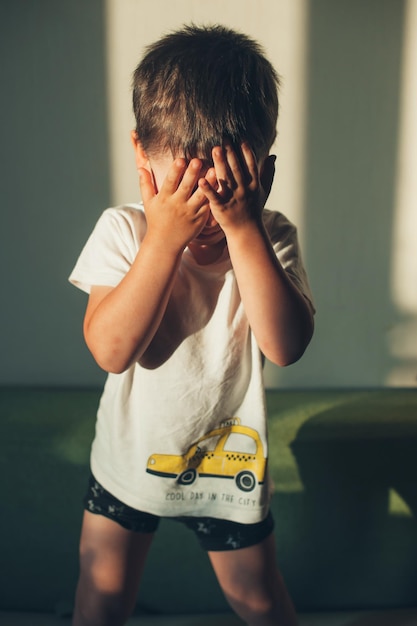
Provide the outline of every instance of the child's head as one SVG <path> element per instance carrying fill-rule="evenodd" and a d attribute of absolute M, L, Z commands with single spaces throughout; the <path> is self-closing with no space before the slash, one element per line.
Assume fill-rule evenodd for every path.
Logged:
<path fill-rule="evenodd" d="M 134 72 L 133 83 L 133 105 L 136 121 L 136 131 L 143 148 L 149 156 L 171 152 L 172 156 L 198 157 L 211 161 L 211 150 L 216 145 L 222 145 L 226 140 L 238 146 L 245 140 L 250 144 L 259 161 L 266 157 L 275 138 L 278 113 L 278 93 L 279 79 L 273 67 L 265 57 L 259 45 L 249 37 L 221 26 L 199 27 L 191 25 L 166 36 L 147 48 L 146 54 Z"/>

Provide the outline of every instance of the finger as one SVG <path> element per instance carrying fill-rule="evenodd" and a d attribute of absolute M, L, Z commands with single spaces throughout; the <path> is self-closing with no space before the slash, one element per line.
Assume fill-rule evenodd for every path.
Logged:
<path fill-rule="evenodd" d="M 203 201 L 199 205 L 195 207 L 193 217 L 193 223 L 196 229 L 194 233 L 193 237 L 197 236 L 202 229 L 206 224 L 210 214 L 210 205 L 208 200 L 202 193 Z"/>
<path fill-rule="evenodd" d="M 176 191 L 183 177 L 185 171 L 187 167 L 187 163 L 185 159 L 181 158 L 176 158 L 173 162 L 169 168 L 165 179 L 163 183 L 161 188 L 161 192 L 166 192 L 171 195 Z"/>
<path fill-rule="evenodd" d="M 247 177 L 246 174 L 242 168 L 242 165 L 235 151 L 231 145 L 226 145 L 225 148 L 227 162 L 233 178 L 237 186 L 244 186 L 247 181 L 246 180 Z"/>
<path fill-rule="evenodd" d="M 216 146 L 212 151 L 212 155 L 214 167 L 216 174 L 217 180 L 220 186 L 219 193 L 223 191 L 226 192 L 228 188 L 233 190 L 236 186 L 236 182 L 232 174 L 226 157 L 225 151 L 221 146 Z"/>
<path fill-rule="evenodd" d="M 142 199 L 145 206 L 155 195 L 155 190 L 151 173 L 144 168 L 138 168 L 140 190 Z"/>
<path fill-rule="evenodd" d="M 254 153 L 250 146 L 247 142 L 243 142 L 241 146 L 242 154 L 250 179 L 249 188 L 254 189 L 259 185 L 259 171 L 257 161 Z"/>
<path fill-rule="evenodd" d="M 275 174 L 275 169 L 276 155 L 269 155 L 265 160 L 263 164 L 260 176 L 260 181 L 265 194 L 265 202 L 268 197 L 270 193 L 272 186 Z"/>
<path fill-rule="evenodd" d="M 197 213 L 203 206 L 208 204 L 208 199 L 206 195 L 202 189 L 199 184 L 197 180 L 197 187 L 188 202 L 189 206 L 193 210 Z"/>
<path fill-rule="evenodd" d="M 202 160 L 194 158 L 190 161 L 179 186 L 179 191 L 188 199 L 193 195 L 196 190 L 197 184 L 200 174 L 202 167 Z"/>
<path fill-rule="evenodd" d="M 204 203 L 209 201 L 205 192 L 205 182 L 207 182 L 215 194 L 219 186 L 217 180 L 216 173 L 214 167 L 208 169 L 205 176 L 198 179 L 197 184 L 197 189 L 194 193 L 192 199 L 199 203 Z M 221 198 L 216 194 L 217 202 Z M 202 184 L 199 183 L 202 181 Z"/>
<path fill-rule="evenodd" d="M 221 196 L 212 185 L 207 178 L 200 178 L 198 182 L 199 188 L 204 195 L 209 201 L 211 203 L 216 204 L 224 202 L 224 200 Z"/>
<path fill-rule="evenodd" d="M 208 181 L 212 188 L 217 191 L 219 185 L 218 184 L 215 168 L 211 167 L 206 173 L 204 178 Z"/>

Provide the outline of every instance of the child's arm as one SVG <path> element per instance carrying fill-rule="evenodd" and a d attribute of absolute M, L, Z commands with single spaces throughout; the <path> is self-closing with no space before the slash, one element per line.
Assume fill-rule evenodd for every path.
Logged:
<path fill-rule="evenodd" d="M 301 357 L 311 338 L 313 330 L 313 316 L 307 301 L 287 275 L 277 258 L 262 221 L 262 212 L 267 195 L 263 190 L 254 154 L 247 144 L 242 144 L 242 165 L 230 146 L 224 149 L 217 147 L 212 151 L 216 175 L 221 188 L 217 191 L 206 179 L 200 179 L 199 184 L 210 202 L 211 211 L 226 235 L 231 261 L 234 269 L 242 300 L 251 327 L 260 349 L 269 360 L 283 366 L 293 363 Z M 265 163 L 262 178 L 268 191 L 271 187 L 274 170 L 272 158 L 268 157 Z"/>
<path fill-rule="evenodd" d="M 159 193 L 155 193 L 150 173 L 144 169 L 140 171 L 140 183 L 147 221 L 147 231 L 138 253 L 130 269 L 116 288 L 94 286 L 91 290 L 84 322 L 84 333 L 86 342 L 98 364 L 106 371 L 119 373 L 127 369 L 133 362 L 138 361 L 148 347 L 160 324 L 169 299 L 182 252 L 189 241 L 195 237 L 204 226 L 209 214 L 209 206 L 206 197 L 196 186 L 203 163 L 197 159 L 191 160 L 188 166 L 184 159 L 176 159 L 171 166 Z"/>

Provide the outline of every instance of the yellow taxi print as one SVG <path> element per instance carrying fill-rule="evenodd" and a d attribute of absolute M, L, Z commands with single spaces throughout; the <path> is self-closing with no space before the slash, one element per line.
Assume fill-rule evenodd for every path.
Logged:
<path fill-rule="evenodd" d="M 249 427 L 242 426 L 239 418 L 234 418 L 224 422 L 218 427 L 203 436 L 193 444 L 184 455 L 153 454 L 149 457 L 146 472 L 158 476 L 176 478 L 179 484 L 190 485 L 199 477 L 215 477 L 235 480 L 237 486 L 241 491 L 249 492 L 264 481 L 267 460 L 264 455 L 263 446 L 257 431 Z"/>

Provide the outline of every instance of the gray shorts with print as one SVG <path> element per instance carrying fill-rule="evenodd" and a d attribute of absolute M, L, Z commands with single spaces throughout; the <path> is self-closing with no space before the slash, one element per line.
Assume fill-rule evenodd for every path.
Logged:
<path fill-rule="evenodd" d="M 185 516 L 168 518 L 182 523 L 195 533 L 202 548 L 207 551 L 219 551 L 234 550 L 252 546 L 261 542 L 273 532 L 274 522 L 270 511 L 267 517 L 259 523 L 249 524 L 243 524 L 231 521 L 207 517 L 195 517 Z M 89 512 L 107 517 L 127 529 L 135 532 L 152 533 L 156 531 L 161 518 L 152 514 L 137 510 L 123 503 L 102 487 L 91 473 L 87 492 L 84 498 L 84 507 Z"/>

